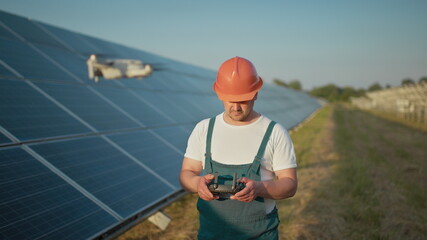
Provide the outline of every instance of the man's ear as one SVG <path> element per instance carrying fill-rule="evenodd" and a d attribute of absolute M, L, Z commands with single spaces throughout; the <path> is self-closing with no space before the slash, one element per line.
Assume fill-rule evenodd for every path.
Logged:
<path fill-rule="evenodd" d="M 253 99 L 254 101 L 258 99 L 257 98 L 258 93 L 257 92 Z"/>

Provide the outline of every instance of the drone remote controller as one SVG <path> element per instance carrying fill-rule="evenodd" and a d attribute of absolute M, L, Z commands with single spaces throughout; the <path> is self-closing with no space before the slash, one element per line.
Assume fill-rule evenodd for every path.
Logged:
<path fill-rule="evenodd" d="M 220 195 L 220 198 L 225 198 L 230 196 L 228 195 L 233 195 L 245 188 L 244 184 L 240 183 L 237 182 L 237 173 L 234 173 L 233 179 L 231 185 L 223 184 L 219 184 L 218 181 L 218 172 L 214 172 L 214 179 L 213 183 L 210 183 L 208 187 L 211 192 L 215 195 Z"/>

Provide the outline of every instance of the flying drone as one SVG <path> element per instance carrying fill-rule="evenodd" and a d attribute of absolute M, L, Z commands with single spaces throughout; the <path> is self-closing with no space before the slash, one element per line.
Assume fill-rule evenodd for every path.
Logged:
<path fill-rule="evenodd" d="M 94 80 L 95 82 L 99 82 L 99 77 L 103 77 L 104 79 L 109 80 L 123 78 L 136 78 L 141 79 L 148 76 L 152 74 L 154 68 L 149 64 L 144 64 L 142 61 L 133 59 L 109 59 L 101 58 L 94 54 L 92 54 L 87 61 L 89 78 Z"/>

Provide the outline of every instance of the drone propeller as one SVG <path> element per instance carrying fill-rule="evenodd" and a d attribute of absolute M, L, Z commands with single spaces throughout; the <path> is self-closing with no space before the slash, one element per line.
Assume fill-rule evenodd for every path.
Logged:
<path fill-rule="evenodd" d="M 154 72 L 155 71 L 166 71 L 170 69 L 166 67 L 165 68 L 164 64 L 160 63 L 146 63 L 144 64 L 148 64 L 152 66 Z"/>

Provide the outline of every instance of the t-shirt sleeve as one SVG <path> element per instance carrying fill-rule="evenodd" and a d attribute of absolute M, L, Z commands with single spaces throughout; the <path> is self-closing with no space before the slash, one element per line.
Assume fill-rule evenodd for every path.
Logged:
<path fill-rule="evenodd" d="M 205 152 L 205 140 L 207 132 L 206 125 L 206 120 L 203 120 L 196 125 L 191 134 L 188 140 L 187 144 L 186 153 L 185 151 L 184 157 L 185 157 L 196 160 L 203 161 Z"/>
<path fill-rule="evenodd" d="M 273 161 L 273 170 L 276 171 L 291 168 L 297 168 L 295 153 L 293 143 L 288 133 L 284 127 L 277 123 L 273 132 L 274 142 L 273 141 L 274 146 Z"/>

